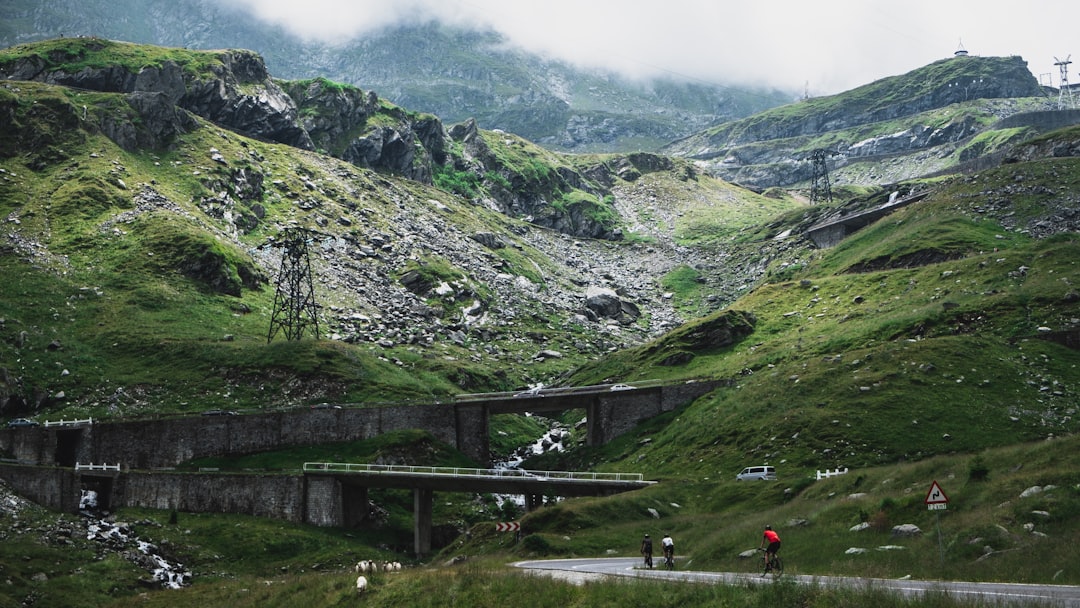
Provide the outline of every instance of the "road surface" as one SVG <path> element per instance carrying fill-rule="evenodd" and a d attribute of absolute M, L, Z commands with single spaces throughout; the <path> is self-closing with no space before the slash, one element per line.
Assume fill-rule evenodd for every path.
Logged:
<path fill-rule="evenodd" d="M 826 586 L 841 585 L 891 590 L 907 596 L 919 596 L 929 592 L 946 592 L 954 598 L 968 597 L 1002 603 L 1025 603 L 1066 608 L 1080 608 L 1080 586 L 1029 584 L 964 582 L 958 581 L 930 581 L 784 574 L 784 578 L 803 584 L 814 584 Z M 581 559 L 541 560 L 516 562 L 512 566 L 535 571 L 557 578 L 578 582 L 613 576 L 636 577 L 718 584 L 752 583 L 757 584 L 771 584 L 772 578 L 762 578 L 758 572 L 708 572 L 655 569 L 651 570 L 641 569 L 641 558 L 586 558 Z"/>

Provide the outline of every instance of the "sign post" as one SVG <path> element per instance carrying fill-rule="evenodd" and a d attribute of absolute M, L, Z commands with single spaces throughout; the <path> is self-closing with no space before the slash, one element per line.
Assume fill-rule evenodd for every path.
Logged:
<path fill-rule="evenodd" d="M 931 486 L 924 501 L 927 506 L 928 510 L 936 511 L 936 522 L 939 544 L 939 554 L 942 567 L 944 566 L 944 552 L 942 536 L 940 526 L 940 510 L 946 510 L 949 499 L 935 479 Z"/>

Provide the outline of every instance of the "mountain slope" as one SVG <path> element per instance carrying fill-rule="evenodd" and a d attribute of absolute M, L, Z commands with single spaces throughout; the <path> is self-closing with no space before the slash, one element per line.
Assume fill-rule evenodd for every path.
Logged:
<path fill-rule="evenodd" d="M 944 181 L 921 203 L 905 207 L 855 233 L 833 249 L 818 251 L 803 264 L 780 269 L 725 311 L 697 320 L 648 344 L 613 355 L 581 369 L 573 380 L 583 383 L 609 376 L 625 381 L 691 374 L 731 378 L 732 386 L 694 404 L 663 425 L 647 429 L 621 447 L 620 460 L 654 462 L 657 474 L 684 474 L 685 470 L 737 469 L 749 460 L 783 464 L 796 471 L 918 460 L 934 454 L 975 452 L 989 447 L 1076 432 L 1076 392 L 1080 386 L 1080 294 L 1075 260 L 1080 246 L 1080 128 L 1072 128 L 1022 148 L 1058 149 L 1058 158 L 1039 158 Z M 733 332 L 734 319 L 753 319 L 748 329 Z M 678 452 L 690 452 L 700 465 L 687 464 Z"/>
<path fill-rule="evenodd" d="M 880 80 L 836 95 L 806 100 L 714 127 L 663 148 L 664 153 L 697 159 L 708 172 L 723 179 L 756 187 L 789 186 L 809 181 L 813 175 L 812 152 L 826 149 L 833 182 L 861 184 L 898 182 L 956 166 L 984 154 L 992 153 L 1048 127 L 1040 115 L 1022 121 L 1025 113 L 1053 109 L 1057 103 L 1043 92 L 1021 58 L 960 56 L 938 61 L 908 73 Z M 1080 121 L 1080 115 L 1055 125 Z M 1002 122 L 1012 116 L 1012 125 Z"/>
<path fill-rule="evenodd" d="M 85 0 L 51 0 L 45 3 L 28 0 L 13 0 L 0 7 L 0 47 L 62 36 L 96 36 L 147 44 L 198 49 L 249 48 L 264 57 L 269 68 L 278 77 L 297 80 L 321 77 L 373 91 L 397 105 L 437 115 L 449 124 L 475 118 L 482 128 L 504 130 L 554 149 L 605 152 L 649 150 L 705 127 L 784 103 L 792 97 L 790 93 L 720 84 L 680 82 L 678 78 L 634 82 L 606 72 L 584 70 L 509 48 L 498 33 L 445 27 L 431 23 L 387 30 L 338 46 L 305 42 L 223 4 L 206 0 Z"/>
<path fill-rule="evenodd" d="M 73 52 L 95 40 L 29 44 L 3 53 L 0 67 L 50 65 L 39 80 L 0 81 L 0 415 L 46 418 L 156 416 L 215 408 L 265 409 L 324 401 L 442 400 L 457 393 L 547 383 L 727 380 L 727 385 L 678 410 L 647 421 L 605 446 L 581 447 L 529 461 L 529 467 L 636 471 L 663 482 L 640 493 L 559 503 L 524 516 L 525 539 L 516 544 L 481 523 L 450 550 L 516 556 L 632 553 L 625 540 L 662 525 L 672 528 L 698 567 L 748 568 L 736 557 L 768 521 L 782 527 L 788 553 L 801 572 L 900 577 L 910 575 L 1073 583 L 1074 571 L 1040 566 L 1047 551 L 1073 562 L 1078 507 L 1074 439 L 1045 441 L 1075 433 L 1079 354 L 1080 129 L 1063 129 L 1009 148 L 1009 162 L 973 173 L 900 184 L 929 195 L 856 231 L 832 249 L 815 249 L 803 233 L 826 215 L 888 204 L 890 189 L 848 188 L 852 202 L 809 206 L 776 189 L 761 196 L 704 175 L 691 162 L 652 154 L 570 156 L 553 153 L 512 135 L 465 124 L 454 128 L 327 80 L 272 80 L 251 54 L 115 45 L 116 55 Z M 262 586 L 287 563 L 335 564 L 317 575 L 334 599 L 349 597 L 340 531 L 290 531 L 283 546 L 251 541 L 250 529 L 278 539 L 282 525 L 221 516 L 149 514 L 123 513 L 210 572 L 237 578 L 236 596 Z M 266 246 L 291 224 L 309 229 L 323 337 L 266 342 L 280 249 Z M 34 546 L 45 533 L 7 517 L 19 534 L 12 588 L 28 596 L 45 586 L 86 585 L 83 571 Z M 438 133 L 443 155 L 422 136 L 409 141 L 410 163 L 367 166 L 333 156 L 376 131 L 394 141 L 409 133 Z M 934 525 L 920 497 L 932 478 L 942 479 L 953 499 L 940 546 L 931 536 L 891 539 L 891 524 Z M 48 82 L 75 74 L 140 79 L 145 86 L 88 89 Z M 777 465 L 781 483 L 748 485 L 731 481 L 738 468 L 759 462 Z M 392 532 L 346 533 L 361 555 L 410 527 L 399 522 Z M 212 104 L 182 102 L 188 90 L 224 90 Z M 372 497 L 403 515 L 412 503 L 408 495 Z M 137 575 L 97 565 L 134 593 Z M 848 475 L 815 483 L 814 470 L 851 467 Z M 307 135 L 313 149 L 272 139 L 274 133 Z M 854 545 L 906 547 L 904 551 L 846 553 Z M 250 98 L 274 92 L 282 107 L 254 106 Z M 611 233 L 599 240 L 576 231 L 587 222 Z M 231 594 L 229 583 L 200 575 L 214 593 Z M 147 594 L 136 600 L 168 603 L 176 597 Z M 485 520 L 467 496 L 470 521 Z M 29 580 L 40 569 L 59 582 Z M 112 583 L 97 594 L 123 594 Z"/>
<path fill-rule="evenodd" d="M 449 134 L 436 118 L 395 108 L 357 90 L 325 81 L 274 81 L 254 55 L 240 51 L 199 52 L 79 38 L 20 45 L 0 55 L 0 70 L 10 77 L 0 88 L 2 182 L 6 274 L 11 286 L 2 303 L 5 362 L 2 402 L 4 414 L 31 414 L 44 409 L 108 415 L 137 414 L 152 408 L 183 410 L 319 401 L 448 395 L 456 391 L 510 388 L 556 376 L 580 362 L 668 330 L 683 321 L 657 279 L 680 264 L 695 263 L 699 249 L 680 246 L 667 214 L 683 206 L 710 206 L 738 218 L 738 209 L 791 208 L 795 202 L 765 198 L 697 174 L 687 164 L 650 155 L 562 157 L 513 136 L 465 125 Z M 313 262 L 324 342 L 266 345 L 280 250 L 264 246 L 292 224 L 314 231 Z M 631 224 L 617 211 L 677 186 L 685 200 Z M 350 163 L 311 150 L 324 145 L 346 157 L 374 135 L 383 143 Z M 30 361 L 25 355 L 51 349 L 58 356 Z M 596 231 L 622 240 L 589 240 Z M 746 283 L 731 281 L 730 298 Z"/>

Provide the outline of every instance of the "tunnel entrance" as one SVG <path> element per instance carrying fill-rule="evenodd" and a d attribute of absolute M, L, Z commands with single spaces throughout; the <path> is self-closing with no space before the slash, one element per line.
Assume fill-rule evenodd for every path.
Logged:
<path fill-rule="evenodd" d="M 83 429 L 66 429 L 56 431 L 56 442 L 55 461 L 58 466 L 67 467 L 75 467 L 79 450 L 82 444 L 83 436 Z"/>

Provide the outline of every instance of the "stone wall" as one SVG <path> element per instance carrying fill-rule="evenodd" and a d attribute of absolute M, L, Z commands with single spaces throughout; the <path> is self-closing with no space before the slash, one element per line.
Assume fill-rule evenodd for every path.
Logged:
<path fill-rule="evenodd" d="M 1014 114 L 999 121 L 994 127 L 998 129 L 1023 127 L 1028 126 L 1044 131 L 1053 130 L 1080 123 L 1080 110 L 1047 110 Z"/>
<path fill-rule="evenodd" d="M 474 406 L 458 408 L 452 405 L 416 405 L 376 408 L 308 409 L 252 415 L 171 417 L 139 421 L 98 423 L 77 428 L 0 430 L 0 449 L 8 451 L 18 460 L 37 464 L 74 466 L 75 462 L 119 464 L 126 469 L 149 469 L 170 467 L 195 458 L 244 454 L 290 447 L 369 439 L 394 430 L 423 429 L 482 463 L 488 460 L 487 411 Z"/>
<path fill-rule="evenodd" d="M 489 411 L 517 411 L 503 406 L 526 409 L 556 405 L 565 409 L 587 407 L 590 445 L 600 445 L 634 428 L 641 421 L 678 407 L 719 386 L 724 381 L 708 381 L 583 396 L 551 397 L 526 403 L 519 399 L 450 405 L 434 404 L 373 408 L 301 409 L 263 414 L 169 417 L 135 421 L 105 422 L 73 427 L 0 429 L 0 451 L 9 452 L 19 463 L 71 467 L 78 463 L 117 464 L 126 471 L 169 468 L 196 458 L 247 454 L 293 447 L 370 439 L 387 432 L 410 429 L 423 429 L 484 465 L 489 461 Z"/>
<path fill-rule="evenodd" d="M 199 513 L 236 513 L 299 522 L 304 522 L 305 480 L 303 475 L 216 474 L 207 473 L 130 472 L 121 475 L 115 488 L 111 503 L 114 508 L 121 506 Z"/>
<path fill-rule="evenodd" d="M 305 506 L 307 523 L 319 526 L 341 526 L 344 520 L 342 493 L 343 488 L 341 482 L 333 476 L 308 476 L 308 489 Z"/>
<path fill-rule="evenodd" d="M 0 464 L 0 478 L 18 494 L 38 504 L 48 508 L 62 511 L 73 512 L 78 509 L 81 490 L 78 476 L 73 470 L 48 467 L 24 466 Z"/>

